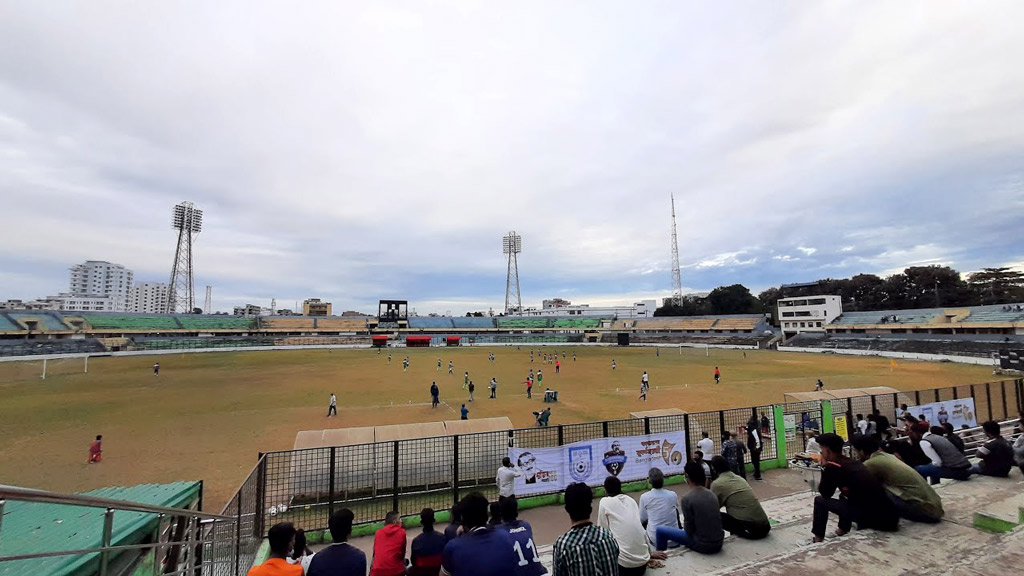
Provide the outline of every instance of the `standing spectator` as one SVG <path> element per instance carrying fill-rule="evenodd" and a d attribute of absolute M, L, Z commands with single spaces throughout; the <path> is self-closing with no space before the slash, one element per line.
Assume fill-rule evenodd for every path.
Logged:
<path fill-rule="evenodd" d="M 488 515 L 488 501 L 480 492 L 473 492 L 462 499 L 459 505 L 463 521 L 463 534 L 447 543 L 442 554 L 441 574 L 447 576 L 516 576 L 518 567 L 522 561 L 531 561 L 536 555 L 536 550 L 517 550 L 516 544 L 507 532 L 487 527 Z"/>
<path fill-rule="evenodd" d="M 761 429 L 760 430 L 762 438 L 763 439 L 767 438 L 770 434 L 770 421 L 766 415 L 762 413 L 761 415 L 760 424 Z"/>
<path fill-rule="evenodd" d="M 461 415 L 461 420 L 468 420 L 468 415 L 469 411 L 465 404 L 462 404 L 461 407 L 460 411 Z"/>
<path fill-rule="evenodd" d="M 270 556 L 264 563 L 253 567 L 247 572 L 247 576 L 303 576 L 303 568 L 299 565 L 293 565 L 288 562 L 288 556 L 294 545 L 296 531 L 292 523 L 284 522 L 273 526 L 268 530 L 267 537 L 270 549 Z"/>
<path fill-rule="evenodd" d="M 405 572 L 405 554 L 407 543 L 406 533 L 401 524 L 401 515 L 396 511 L 390 511 L 385 518 L 385 526 L 375 533 L 373 545 L 373 558 L 369 576 L 403 576 Z"/>
<path fill-rule="evenodd" d="M 102 459 L 102 435 L 97 435 L 94 441 L 90 444 L 88 464 L 96 463 L 100 463 Z"/>
<path fill-rule="evenodd" d="M 659 468 L 655 467 L 650 469 L 648 479 L 652 489 L 641 495 L 639 503 L 639 511 L 641 523 L 645 525 L 649 544 L 653 546 L 656 541 L 655 531 L 658 526 L 665 526 L 673 528 L 681 528 L 679 517 L 679 511 L 674 492 L 664 489 L 664 474 Z"/>
<path fill-rule="evenodd" d="M 604 485 L 607 495 L 600 500 L 598 512 L 598 525 L 611 532 L 619 548 L 618 561 L 618 576 L 642 576 L 646 571 L 647 565 L 651 558 L 646 534 L 641 519 L 637 503 L 630 497 L 622 493 L 620 480 L 614 476 L 607 476 Z"/>
<path fill-rule="evenodd" d="M 517 576 L 541 576 L 548 573 L 536 553 L 536 545 L 533 539 L 532 527 L 527 521 L 518 519 L 518 504 L 515 497 L 503 499 L 500 503 L 500 510 L 502 522 L 497 528 L 508 533 L 515 543 L 514 549 L 523 552 L 526 563 L 521 560 L 518 565 Z"/>
<path fill-rule="evenodd" d="M 721 513 L 722 528 L 742 538 L 754 540 L 764 538 L 769 534 L 771 526 L 767 515 L 747 482 L 730 471 L 728 462 L 722 456 L 717 456 L 711 461 L 719 476 L 711 485 L 711 490 L 717 499 L 720 507 L 725 507 L 725 512 Z"/>
<path fill-rule="evenodd" d="M 694 452 L 692 461 L 698 462 L 704 470 L 706 478 L 706 487 L 710 488 L 712 479 L 717 477 L 716 473 L 713 477 L 711 466 L 710 468 L 709 462 L 704 459 L 705 457 L 702 451 L 698 450 Z"/>
<path fill-rule="evenodd" d="M 1021 418 L 1018 422 L 1016 430 L 1018 434 L 1013 444 L 1014 459 L 1020 470 L 1024 475 L 1024 418 Z"/>
<path fill-rule="evenodd" d="M 702 432 L 702 439 L 697 442 L 698 449 L 703 453 L 703 459 L 710 463 L 713 455 L 714 443 L 709 437 L 708 432 Z"/>
<path fill-rule="evenodd" d="M 409 576 L 438 576 L 441 567 L 442 553 L 446 543 L 446 539 L 444 535 L 434 530 L 435 516 L 434 510 L 430 508 L 424 508 L 420 514 L 421 524 L 423 532 L 414 538 L 411 545 Z"/>
<path fill-rule="evenodd" d="M 743 455 L 747 448 L 731 438 L 731 433 L 723 430 L 722 435 L 723 440 L 722 447 L 722 455 L 729 463 L 731 470 L 739 476 L 746 478 L 745 466 L 743 464 Z"/>
<path fill-rule="evenodd" d="M 567 532 L 558 537 L 553 547 L 553 576 L 615 576 L 618 572 L 618 563 L 619 549 L 614 537 L 606 530 L 592 524 L 591 520 L 593 493 L 590 487 L 583 483 L 573 483 L 566 487 L 564 494 L 564 506 L 573 525 Z"/>
<path fill-rule="evenodd" d="M 856 425 L 859 434 L 863 435 L 867 434 L 869 425 L 862 414 L 857 414 L 856 417 L 857 418 Z"/>
<path fill-rule="evenodd" d="M 430 389 L 430 393 L 432 401 L 432 408 L 436 408 L 439 403 L 439 389 L 435 382 L 432 382 Z"/>
<path fill-rule="evenodd" d="M 916 522 L 939 523 L 944 514 L 941 501 L 938 495 L 916 471 L 898 458 L 879 449 L 878 439 L 871 437 L 859 437 L 854 439 L 853 445 L 859 459 L 863 462 L 866 469 L 882 484 L 901 517 Z"/>
<path fill-rule="evenodd" d="M 522 473 L 516 470 L 513 466 L 510 457 L 503 457 L 502 466 L 497 470 L 496 477 L 496 483 L 498 487 L 499 501 L 508 498 L 515 498 L 514 492 L 515 488 L 514 483 L 516 477 L 521 477 Z"/>
<path fill-rule="evenodd" d="M 341 509 L 333 513 L 329 520 L 329 529 L 334 543 L 315 554 L 306 572 L 306 576 L 334 576 L 342 574 L 348 574 L 361 575 L 366 573 L 366 555 L 360 550 L 346 542 L 351 532 L 354 515 L 350 509 Z"/>
<path fill-rule="evenodd" d="M 687 483 L 691 489 L 679 500 L 684 519 L 683 529 L 661 526 L 655 529 L 655 546 L 658 551 L 664 551 L 672 540 L 699 553 L 710 554 L 720 552 L 724 539 L 724 535 L 718 501 L 714 494 L 704 486 L 706 480 L 702 467 L 695 462 L 688 462 L 684 468 Z"/>
<path fill-rule="evenodd" d="M 849 532 L 854 521 L 860 529 L 871 528 L 886 531 L 898 530 L 899 515 L 882 486 L 860 462 L 847 457 L 842 452 L 844 440 L 835 433 L 824 433 L 816 439 L 821 448 L 822 470 L 818 496 L 814 499 L 812 527 L 812 542 L 824 541 L 829 512 L 839 515 L 836 536 L 842 536 Z M 838 489 L 841 496 L 837 499 L 832 497 Z"/>
<path fill-rule="evenodd" d="M 755 480 L 762 481 L 760 466 L 760 457 L 762 450 L 762 438 L 759 432 L 759 424 L 755 416 L 752 415 L 746 426 L 746 430 L 747 438 L 746 442 L 750 455 Z"/>
<path fill-rule="evenodd" d="M 913 441 L 919 444 L 920 449 L 931 462 L 914 467 L 922 476 L 930 479 L 932 485 L 938 485 L 940 478 L 952 478 L 960 480 L 968 480 L 972 472 L 972 468 L 970 462 L 965 455 L 961 453 L 944 437 L 932 434 L 929 425 L 925 422 L 921 421 L 911 425 L 910 436 Z"/>
<path fill-rule="evenodd" d="M 956 432 L 952 424 L 946 421 L 943 425 L 944 433 L 942 435 L 962 453 L 966 454 L 966 447 L 964 442 Z"/>
<path fill-rule="evenodd" d="M 451 520 L 449 526 L 446 527 L 443 534 L 447 542 L 459 536 L 459 530 L 461 527 L 461 510 L 459 505 L 457 502 L 451 509 L 450 514 Z"/>
<path fill-rule="evenodd" d="M 298 565 L 302 567 L 304 574 L 308 571 L 311 562 L 315 554 L 308 546 L 304 530 L 300 529 L 296 531 L 293 548 L 291 556 L 287 559 L 289 564 Z"/>
<path fill-rule="evenodd" d="M 337 416 L 337 399 L 336 395 L 332 392 L 329 399 L 329 407 L 327 417 L 329 417 L 333 415 Z"/>
<path fill-rule="evenodd" d="M 982 461 L 972 467 L 972 473 L 996 477 L 1008 477 L 1014 462 L 1013 447 L 1001 436 L 999 423 L 991 420 L 983 423 L 982 428 L 989 442 L 978 448 L 977 455 Z"/>

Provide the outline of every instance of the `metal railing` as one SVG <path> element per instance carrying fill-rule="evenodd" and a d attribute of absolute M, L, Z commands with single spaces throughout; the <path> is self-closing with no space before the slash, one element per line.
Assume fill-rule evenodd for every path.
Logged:
<path fill-rule="evenodd" d="M 3 514 L 8 502 L 23 502 L 104 509 L 102 526 L 95 527 L 100 535 L 99 545 L 86 548 L 57 550 L 0 556 L 0 573 L 12 562 L 22 562 L 17 573 L 36 574 L 42 573 L 30 567 L 32 560 L 71 556 L 85 556 L 91 573 L 101 576 L 115 576 L 138 572 L 141 562 L 152 561 L 153 574 L 187 576 L 236 576 L 249 566 L 244 565 L 237 530 L 238 521 L 235 517 L 205 513 L 197 510 L 167 507 L 85 495 L 56 493 L 47 491 L 0 485 L 0 539 L 3 538 Z M 119 512 L 150 514 L 153 525 L 152 530 L 139 544 L 115 544 L 113 531 L 115 515 Z"/>

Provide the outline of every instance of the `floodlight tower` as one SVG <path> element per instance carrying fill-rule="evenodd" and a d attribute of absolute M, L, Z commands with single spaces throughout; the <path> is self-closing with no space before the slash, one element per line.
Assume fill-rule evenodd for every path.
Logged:
<path fill-rule="evenodd" d="M 672 298 L 673 304 L 678 305 L 682 302 L 682 292 L 677 235 L 676 224 L 676 216 L 674 206 L 674 195 L 671 195 L 671 216 L 672 220 L 671 231 L 672 277 L 673 288 Z"/>
<path fill-rule="evenodd" d="M 506 287 L 505 310 L 507 316 L 512 310 L 521 314 L 522 308 L 518 269 L 517 256 L 521 251 L 521 237 L 512 230 L 507 235 L 503 237 L 503 253 L 508 256 L 507 279 Z"/>
<path fill-rule="evenodd" d="M 207 284 L 206 289 L 205 302 L 203 310 L 204 314 L 211 314 L 212 300 L 212 286 L 208 285 Z"/>
<path fill-rule="evenodd" d="M 195 236 L 202 230 L 202 211 L 195 208 L 191 202 L 182 202 L 175 206 L 173 214 L 172 227 L 178 231 L 178 240 L 169 285 L 167 305 L 167 313 L 174 313 L 178 312 L 193 313 L 195 303 L 192 248 Z"/>

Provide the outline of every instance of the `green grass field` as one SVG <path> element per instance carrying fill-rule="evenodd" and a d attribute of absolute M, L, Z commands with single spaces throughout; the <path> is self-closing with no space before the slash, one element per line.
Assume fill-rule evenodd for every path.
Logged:
<path fill-rule="evenodd" d="M 189 354 L 91 359 L 88 374 L 81 374 L 81 361 L 53 363 L 46 381 L 39 378 L 42 363 L 0 363 L 0 430 L 0 483 L 64 491 L 79 491 L 103 486 L 199 479 L 205 480 L 206 507 L 218 510 L 251 470 L 260 451 L 290 449 L 299 430 L 456 419 L 467 394 L 462 390 L 463 374 L 468 370 L 477 387 L 469 418 L 508 416 L 517 427 L 533 425 L 532 411 L 541 408 L 541 393 L 527 400 L 523 383 L 529 368 L 544 370 L 544 385 L 559 389 L 561 402 L 553 408 L 552 424 L 628 417 L 630 411 L 677 407 L 690 412 L 782 402 L 784 392 L 811 390 L 816 379 L 821 377 L 830 389 L 882 385 L 908 390 L 984 382 L 993 379 L 990 368 L 958 364 L 900 361 L 894 369 L 886 358 L 751 351 L 725 350 L 663 349 L 657 358 L 653 348 L 566 347 L 560 375 L 538 359 L 531 365 L 527 348 L 394 349 L 392 364 L 374 350 L 324 350 Z M 104 461 L 98 465 L 86 465 L 88 444 L 96 434 L 104 435 Z M 645 405 L 637 399 L 642 371 L 649 371 L 652 389 Z M 437 380 L 443 404 L 437 409 L 430 408 L 429 385 Z M 339 417 L 325 419 L 329 393 L 338 394 Z M 487 385 L 492 376 L 499 378 L 498 400 L 488 400 Z M 723 383 L 714 385 L 713 367 L 721 367 Z M 411 356 L 411 369 L 403 374 L 401 357 Z M 153 377 L 151 367 L 156 360 L 162 365 L 160 377 Z M 455 375 L 447 375 L 447 361 L 454 360 Z M 493 351 L 497 358 L 493 366 L 486 357 Z M 436 371 L 438 356 L 443 360 L 443 371 Z"/>

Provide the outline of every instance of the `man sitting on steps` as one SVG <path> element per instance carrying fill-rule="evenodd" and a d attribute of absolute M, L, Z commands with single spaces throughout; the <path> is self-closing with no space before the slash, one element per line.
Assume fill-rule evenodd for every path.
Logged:
<path fill-rule="evenodd" d="M 915 522 L 934 523 L 940 522 L 944 514 L 940 497 L 916 471 L 895 456 L 880 450 L 877 437 L 859 436 L 854 439 L 853 444 L 859 459 L 863 462 L 866 469 L 883 485 L 889 498 L 898 510 L 901 517 Z"/>
<path fill-rule="evenodd" d="M 718 471 L 718 477 L 711 485 L 711 490 L 717 498 L 719 505 L 726 509 L 721 515 L 723 529 L 742 538 L 754 540 L 765 538 L 769 534 L 771 526 L 768 517 L 747 481 L 733 473 L 724 457 L 716 455 L 712 460 L 712 466 Z"/>

